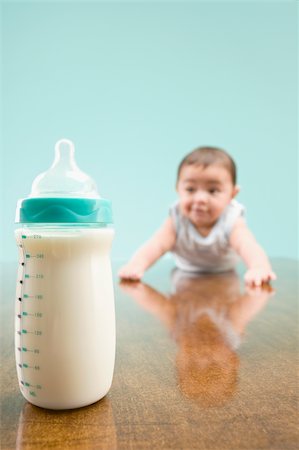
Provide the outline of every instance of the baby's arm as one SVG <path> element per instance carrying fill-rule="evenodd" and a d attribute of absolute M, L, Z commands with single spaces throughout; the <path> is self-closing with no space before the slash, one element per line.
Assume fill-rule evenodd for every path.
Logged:
<path fill-rule="evenodd" d="M 247 266 L 248 269 L 244 277 L 246 283 L 251 285 L 260 286 L 263 284 L 276 279 L 276 275 L 272 270 L 270 263 L 264 251 L 258 243 L 242 218 L 239 218 L 234 225 L 230 238 L 230 244 L 243 260 Z"/>
<path fill-rule="evenodd" d="M 170 216 L 163 224 L 159 230 L 140 248 L 137 251 L 126 265 L 121 268 L 118 274 L 120 278 L 124 279 L 137 280 L 141 279 L 146 269 L 156 262 L 159 258 L 173 247 L 175 243 L 176 234 L 172 218 Z"/>

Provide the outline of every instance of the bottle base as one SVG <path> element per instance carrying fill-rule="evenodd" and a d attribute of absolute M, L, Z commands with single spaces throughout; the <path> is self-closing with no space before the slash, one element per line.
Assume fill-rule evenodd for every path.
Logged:
<path fill-rule="evenodd" d="M 50 401 L 40 400 L 36 398 L 33 399 L 24 397 L 27 401 L 33 405 L 43 409 L 59 411 L 77 409 L 89 406 L 96 403 L 101 400 L 108 394 L 109 390 L 108 391 L 103 394 L 102 394 L 95 398 L 83 401 L 56 402 Z"/>

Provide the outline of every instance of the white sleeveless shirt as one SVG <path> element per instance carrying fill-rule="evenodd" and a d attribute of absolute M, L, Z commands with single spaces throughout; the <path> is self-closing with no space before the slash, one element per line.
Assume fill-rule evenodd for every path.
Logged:
<path fill-rule="evenodd" d="M 173 220 L 176 232 L 176 242 L 172 251 L 177 267 L 184 271 L 199 272 L 221 272 L 234 269 L 240 259 L 236 252 L 230 246 L 229 239 L 233 226 L 237 218 L 244 215 L 245 209 L 243 205 L 233 199 L 219 218 L 211 230 L 208 236 L 204 237 L 199 233 L 194 225 L 186 217 L 181 214 L 178 202 L 173 205 L 170 209 L 170 215 Z"/>

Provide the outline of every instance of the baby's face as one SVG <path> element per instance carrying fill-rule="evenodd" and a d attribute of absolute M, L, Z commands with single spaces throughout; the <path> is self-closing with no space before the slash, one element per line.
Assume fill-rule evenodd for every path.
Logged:
<path fill-rule="evenodd" d="M 209 228 L 213 226 L 231 200 L 238 192 L 238 187 L 233 185 L 231 175 L 227 169 L 221 166 L 215 164 L 206 167 L 195 165 L 183 166 L 177 185 L 177 191 L 179 196 L 181 213 L 186 217 L 198 228 Z"/>

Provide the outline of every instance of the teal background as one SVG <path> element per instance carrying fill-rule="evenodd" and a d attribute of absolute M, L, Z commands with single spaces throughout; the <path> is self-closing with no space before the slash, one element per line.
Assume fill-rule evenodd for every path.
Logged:
<path fill-rule="evenodd" d="M 246 205 L 248 224 L 270 256 L 297 258 L 297 214 L 297 132 L 296 1 L 227 2 L 124 2 L 20 2 L 8 1 L 2 3 L 2 174 L 3 238 L 2 258 L 12 261 L 18 257 L 13 234 L 16 200 L 29 194 L 34 177 L 49 167 L 53 161 L 55 141 L 64 137 L 75 141 L 77 165 L 96 180 L 101 195 L 112 200 L 116 231 L 113 252 L 113 259 L 125 259 L 152 234 L 168 214 L 168 207 L 176 198 L 174 186 L 177 165 L 185 154 L 200 145 L 215 145 L 227 149 L 237 161 L 241 191 L 238 199 Z"/>

